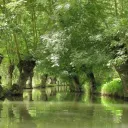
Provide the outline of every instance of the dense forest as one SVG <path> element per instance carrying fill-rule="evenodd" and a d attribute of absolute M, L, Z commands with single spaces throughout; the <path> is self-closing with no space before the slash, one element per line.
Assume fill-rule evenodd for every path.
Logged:
<path fill-rule="evenodd" d="M 24 88 L 44 88 L 47 86 L 64 85 L 68 85 L 70 92 L 76 92 L 83 93 L 87 84 L 91 94 L 99 93 L 107 95 L 118 96 L 128 98 L 128 28 L 128 0 L 66 0 L 68 1 L 62 0 L 1 0 L 0 3 L 0 77 L 1 83 L 0 92 L 1 96 L 6 95 L 22 94 Z"/>

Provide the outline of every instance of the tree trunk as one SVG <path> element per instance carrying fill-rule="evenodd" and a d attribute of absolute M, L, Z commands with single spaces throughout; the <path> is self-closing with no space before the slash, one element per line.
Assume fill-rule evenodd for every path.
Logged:
<path fill-rule="evenodd" d="M 26 87 L 26 83 L 29 77 L 29 73 L 25 72 L 21 73 L 20 72 L 20 76 L 18 80 L 18 84 L 20 88 L 20 89 L 24 89 Z"/>
<path fill-rule="evenodd" d="M 70 86 L 70 91 L 75 92 L 81 92 L 82 91 L 80 85 L 79 79 L 78 75 L 74 74 L 71 76 L 71 80 L 72 82 Z"/>
<path fill-rule="evenodd" d="M 32 76 L 33 70 L 36 64 L 34 60 L 21 60 L 18 65 L 19 71 L 20 71 L 20 75 L 18 80 L 18 84 L 21 90 L 21 91 L 26 87 L 26 83 L 28 79 L 28 78 Z"/>
<path fill-rule="evenodd" d="M 50 84 L 56 84 L 57 79 L 55 78 L 57 77 L 50 77 L 51 81 Z"/>
<path fill-rule="evenodd" d="M 93 94 L 95 92 L 96 88 L 96 83 L 95 78 L 93 72 L 89 72 L 88 74 L 87 72 L 87 76 L 89 80 L 91 88 L 91 94 Z"/>
<path fill-rule="evenodd" d="M 75 91 L 80 92 L 81 92 L 80 84 L 78 76 L 73 76 L 73 83 L 75 87 Z"/>
<path fill-rule="evenodd" d="M 46 86 L 46 84 L 48 76 L 49 75 L 45 74 L 41 76 L 41 85 L 40 83 L 41 87 L 41 88 L 45 88 Z"/>
<path fill-rule="evenodd" d="M 0 55 L 0 64 L 1 64 L 3 59 L 3 55 L 1 53 Z"/>
<path fill-rule="evenodd" d="M 8 68 L 8 85 L 11 86 L 12 86 L 12 80 L 14 68 L 14 65 L 12 64 L 10 64 Z"/>
<path fill-rule="evenodd" d="M 96 87 L 96 82 L 94 74 L 92 70 L 94 68 L 91 66 L 86 66 L 86 64 L 83 64 L 81 67 L 81 71 L 82 69 L 83 73 L 84 71 L 87 76 L 88 80 L 89 80 L 91 89 L 90 92 L 92 95 L 95 91 Z"/>
<path fill-rule="evenodd" d="M 118 5 L 117 0 L 114 0 L 115 6 L 115 13 L 117 17 L 118 15 Z"/>
<path fill-rule="evenodd" d="M 32 89 L 32 81 L 33 75 L 34 73 L 32 71 L 28 79 L 28 85 L 27 83 L 26 88 Z"/>
<path fill-rule="evenodd" d="M 2 84 L 2 80 L 1 82 L 2 78 L 0 75 L 0 85 Z"/>
<path fill-rule="evenodd" d="M 128 98 L 128 61 L 123 64 L 117 67 L 115 67 L 117 72 L 118 72 L 118 73 L 120 77 L 122 82 L 123 88 L 124 97 L 127 98 Z"/>
<path fill-rule="evenodd" d="M 0 76 L 0 98 L 3 97 L 3 89 L 1 85 L 3 83 L 1 82 L 2 76 Z M 0 55 L 0 64 L 1 64 L 3 59 L 3 55 L 1 53 Z"/>

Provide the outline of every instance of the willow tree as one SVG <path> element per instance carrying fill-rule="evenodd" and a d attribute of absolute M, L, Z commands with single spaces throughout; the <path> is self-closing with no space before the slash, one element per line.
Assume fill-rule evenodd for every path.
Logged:
<path fill-rule="evenodd" d="M 109 49 L 109 53 L 107 54 L 111 56 L 109 61 L 109 65 L 114 66 L 119 75 L 121 79 L 124 91 L 124 97 L 128 97 L 128 90 L 127 92 L 128 86 L 128 69 L 127 71 L 128 65 L 128 50 L 127 37 L 127 33 L 128 33 L 127 29 L 126 29 L 128 25 L 127 20 L 128 20 L 127 15 L 128 8 L 127 10 L 128 2 L 125 0 L 116 0 L 109 3 L 109 1 L 107 1 L 109 4 L 109 8 L 106 8 L 106 12 L 105 10 L 106 16 L 105 20 L 106 22 L 106 28 L 104 28 L 103 39 L 106 44 L 105 44 Z"/>
<path fill-rule="evenodd" d="M 124 94 L 127 98 L 127 93 L 128 73 L 127 69 L 128 65 L 128 59 L 127 29 L 126 29 L 128 25 L 127 20 L 127 10 L 128 2 L 125 0 L 115 0 L 111 1 L 107 0 L 78 0 L 80 1 L 72 0 L 65 1 L 57 0 L 58 1 L 52 0 L 45 1 L 37 0 L 36 1 L 30 0 L 24 1 L 26 0 L 13 0 L 7 1 L 3 0 L 0 4 L 1 12 L 0 16 L 2 20 L 0 21 L 1 33 L 1 44 L 7 44 L 6 45 L 2 45 L 2 49 L 6 49 L 6 54 L 9 58 L 10 74 L 12 74 L 13 70 L 12 65 L 18 65 L 18 67 L 20 74 L 18 81 L 21 90 L 25 87 L 27 79 L 30 79 L 30 85 L 32 85 L 33 70 L 37 63 L 38 68 L 41 66 L 42 71 L 39 71 L 45 74 L 58 74 L 64 72 L 68 72 L 69 75 L 75 85 L 74 87 L 80 90 L 79 74 L 78 72 L 82 70 L 90 82 L 91 87 L 93 92 L 96 87 L 96 83 L 94 71 L 98 66 L 103 67 L 109 64 L 111 68 L 114 66 L 119 74 L 123 83 L 124 87 Z"/>
<path fill-rule="evenodd" d="M 6 49 L 6 53 L 8 57 L 9 63 L 9 70 L 8 70 L 10 77 L 11 80 L 14 67 L 14 65 L 17 65 L 18 63 L 18 69 L 19 67 L 20 74 L 18 82 L 19 86 L 21 89 L 24 88 L 25 85 L 28 78 L 29 77 L 31 76 L 33 69 L 35 66 L 35 60 L 32 60 L 33 58 L 29 50 L 33 48 L 33 46 L 31 46 L 30 38 L 27 38 L 27 34 L 31 31 L 28 31 L 28 33 L 25 33 L 28 28 L 29 30 L 29 25 L 27 28 L 25 25 L 24 20 L 27 18 L 27 21 L 29 17 L 27 17 L 29 15 L 25 7 L 25 1 L 5 1 L 3 0 L 3 2 L 1 5 L 2 14 L 4 17 L 2 21 L 3 23 L 2 30 L 2 34 L 3 38 L 2 43 L 3 41 L 6 47 L 2 47 L 5 49 Z M 5 22 L 5 26 L 4 24 Z"/>
<path fill-rule="evenodd" d="M 83 70 L 86 74 L 88 79 L 89 79 L 91 85 L 92 91 L 95 90 L 96 86 L 96 83 L 95 78 L 93 72 L 93 66 L 94 68 L 96 62 L 93 61 L 94 58 L 97 57 L 98 54 L 96 50 L 92 48 L 98 47 L 96 48 L 100 47 L 93 44 L 96 44 L 98 41 L 101 45 L 102 44 L 100 40 L 100 35 L 103 31 L 100 25 L 100 24 L 102 20 L 98 14 L 98 12 L 103 10 L 103 8 L 102 7 L 100 11 L 98 8 L 98 4 L 97 4 L 92 1 L 88 2 L 89 1 L 76 1 L 78 2 L 73 1 L 70 1 L 66 2 L 61 2 L 56 8 L 58 9 L 55 11 L 58 16 L 57 22 L 60 28 L 60 30 L 64 32 L 66 36 L 64 38 L 66 44 L 63 50 L 66 49 L 68 50 L 64 53 L 66 55 L 61 55 L 60 59 L 62 62 L 65 61 L 67 62 L 66 64 L 71 66 L 72 67 L 79 67 L 79 70 Z M 79 85 L 80 87 L 78 80 L 78 75 L 76 81 L 76 74 L 74 77 L 78 87 Z M 68 62 L 63 57 L 67 55 L 70 61 Z M 80 68 L 84 66 L 82 65 L 86 65 L 86 68 Z M 98 60 L 97 64 L 99 62 Z"/>
<path fill-rule="evenodd" d="M 43 58 L 37 58 L 38 55 L 36 54 L 39 49 L 40 36 L 53 28 L 53 23 L 51 19 L 52 11 L 52 7 L 54 3 L 54 1 L 45 1 L 45 2 L 29 0 L 27 1 L 24 0 L 18 1 L 19 0 L 13 1 L 14 0 L 6 1 L 3 0 L 3 2 L 1 2 L 2 15 L 4 15 L 4 17 L 2 21 L 3 24 L 6 23 L 6 29 L 3 25 L 4 29 L 4 33 L 2 42 L 7 43 L 6 54 L 7 54 L 11 64 L 10 65 L 13 63 L 18 67 L 20 75 L 19 76 L 18 83 L 17 83 L 21 89 L 21 90 L 25 87 L 26 83 L 27 80 L 30 79 L 30 87 L 32 84 L 33 70 L 36 64 L 36 60 L 40 60 Z M 12 53 L 15 53 L 14 57 L 11 56 Z M 14 47 L 10 48 L 11 44 Z M 7 35 L 8 33 L 9 37 L 8 39 Z M 7 42 L 6 38 L 7 39 L 9 40 Z"/>
<path fill-rule="evenodd" d="M 71 64 L 76 66 L 81 65 L 86 65 L 86 69 L 81 68 L 86 72 L 87 76 L 90 80 L 92 85 L 92 89 L 94 87 L 95 89 L 95 83 L 96 83 L 94 78 L 93 69 L 94 67 L 107 65 L 107 63 L 113 64 L 114 68 L 115 66 L 122 80 L 124 87 L 124 95 L 127 94 L 127 39 L 127 29 L 126 31 L 127 25 L 127 1 L 123 0 L 123 1 L 118 0 L 112 1 L 111 2 L 107 0 L 103 1 L 99 0 L 95 1 L 91 0 L 89 1 L 83 0 L 81 1 L 70 1 L 66 2 L 62 1 L 63 2 L 59 1 L 56 5 L 54 12 L 56 15 L 56 19 L 57 19 L 55 23 L 59 26 L 54 30 L 60 32 L 60 31 L 64 32 L 66 36 L 64 38 L 67 41 L 64 41 L 66 45 L 63 49 L 67 48 L 67 52 L 63 52 L 66 56 L 67 54 L 69 59 L 70 57 L 70 61 L 66 63 L 67 65 L 71 63 Z M 59 55 L 61 55 L 61 52 L 58 52 Z M 62 56 L 58 59 L 63 58 Z M 63 38 L 63 34 L 62 37 Z"/>

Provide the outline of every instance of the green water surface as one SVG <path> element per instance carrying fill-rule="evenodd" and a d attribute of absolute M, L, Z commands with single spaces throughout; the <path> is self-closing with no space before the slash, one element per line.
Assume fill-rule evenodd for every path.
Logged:
<path fill-rule="evenodd" d="M 26 90 L 24 92 L 23 97 L 9 97 L 0 102 L 0 128 L 128 128 L 128 103 L 121 100 L 117 100 L 109 98 L 101 97 L 103 98 L 97 97 L 90 97 L 89 95 L 83 94 L 81 95 L 77 93 L 75 94 L 71 93 L 70 95 L 68 91 L 64 91 L 67 89 L 65 88 L 45 88 L 47 89 L 38 90 L 40 89 Z"/>

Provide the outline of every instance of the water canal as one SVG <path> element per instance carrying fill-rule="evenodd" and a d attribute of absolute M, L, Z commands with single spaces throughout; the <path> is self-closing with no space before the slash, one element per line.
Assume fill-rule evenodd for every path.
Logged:
<path fill-rule="evenodd" d="M 82 94 L 83 95 L 73 93 L 69 93 L 65 87 L 60 87 L 62 88 L 48 88 L 40 90 L 38 89 L 28 90 L 24 90 L 24 92 L 23 97 L 18 98 L 14 97 L 11 97 L 7 98 L 0 102 L 0 128 L 127 128 L 128 126 L 128 103 L 124 101 L 117 99 L 119 100 L 103 97 L 95 97 L 93 98 L 88 95 Z"/>

